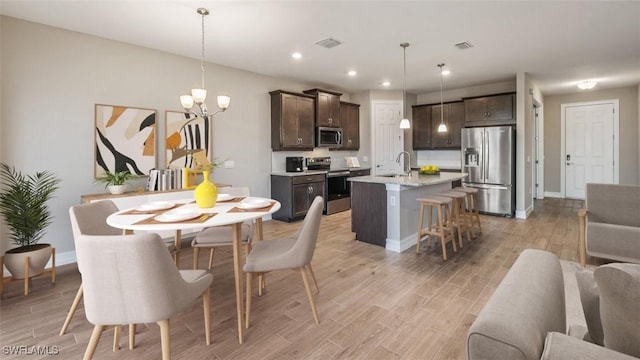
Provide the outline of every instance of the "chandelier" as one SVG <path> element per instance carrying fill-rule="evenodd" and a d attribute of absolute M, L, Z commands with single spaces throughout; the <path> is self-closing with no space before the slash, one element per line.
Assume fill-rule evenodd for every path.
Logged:
<path fill-rule="evenodd" d="M 204 17 L 209 14 L 209 10 L 204 8 L 198 8 L 196 12 L 202 16 L 202 32 L 201 67 L 201 88 L 195 88 L 191 90 L 191 95 L 184 95 L 180 96 L 180 101 L 182 106 L 187 113 L 193 114 L 204 119 L 212 118 L 215 115 L 220 112 L 224 112 L 230 105 L 231 97 L 221 95 L 217 97 L 217 101 L 219 109 L 212 113 L 209 113 L 205 102 L 207 91 L 205 88 L 205 67 L 204 63 L 205 49 L 205 36 Z M 194 104 L 198 106 L 194 112 Z"/>

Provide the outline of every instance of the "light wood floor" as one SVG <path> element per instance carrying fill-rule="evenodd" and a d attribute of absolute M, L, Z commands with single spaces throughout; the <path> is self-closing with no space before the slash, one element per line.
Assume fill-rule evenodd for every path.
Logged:
<path fill-rule="evenodd" d="M 171 319 L 172 353 L 174 359 L 464 359 L 466 331 L 521 251 L 526 248 L 545 249 L 566 260 L 577 261 L 578 218 L 577 210 L 583 205 L 582 201 L 555 199 L 535 201 L 535 212 L 526 220 L 482 216 L 483 234 L 472 242 L 465 242 L 463 249 L 454 254 L 449 246 L 449 261 L 443 261 L 438 248 L 425 250 L 417 256 L 414 248 L 399 254 L 355 240 L 350 230 L 350 211 L 323 217 L 316 251 L 312 264 L 321 289 L 316 298 L 321 324 L 314 323 L 299 273 L 291 271 L 276 272 L 268 275 L 266 292 L 262 298 L 254 297 L 251 327 L 246 332 L 244 345 L 237 344 L 234 289 L 230 248 L 217 251 L 213 272 L 214 280 L 211 288 L 212 328 L 212 345 L 205 346 L 201 302 L 196 302 L 189 310 Z M 58 359 L 80 359 L 85 349 L 93 326 L 86 321 L 82 304 L 71 323 L 68 333 L 60 337 L 58 333 L 80 282 L 80 276 L 74 265 L 59 268 L 57 285 L 51 286 L 46 277 L 33 279 L 32 294 L 23 298 L 21 283 L 8 283 L 0 305 L 0 346 L 48 346 L 50 351 L 59 351 Z M 113 331 L 103 333 L 95 359 L 160 359 L 160 330 L 156 324 L 138 325 L 137 347 L 128 351 L 127 332 L 123 331 L 121 351 L 112 352 Z M 301 224 L 270 221 L 264 227 L 266 239 L 294 232 Z M 17 356 L 8 354 L 8 348 L 2 347 L 0 359 L 52 359 L 45 355 Z M 191 265 L 192 251 L 188 249 L 182 251 L 181 266 L 186 269 Z M 206 256 L 201 254 L 201 266 L 206 266 Z"/>

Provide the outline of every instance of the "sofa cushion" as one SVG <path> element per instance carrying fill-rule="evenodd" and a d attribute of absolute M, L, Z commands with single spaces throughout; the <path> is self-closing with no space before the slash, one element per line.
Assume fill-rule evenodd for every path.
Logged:
<path fill-rule="evenodd" d="M 499 285 L 470 328 L 467 337 L 467 359 L 472 360 L 480 359 L 539 360 L 542 353 L 546 334 L 551 331 L 566 332 L 566 319 L 563 275 L 559 260 L 554 254 L 540 250 L 527 249 L 523 251 Z"/>
<path fill-rule="evenodd" d="M 574 337 L 555 332 L 549 332 L 545 340 L 544 351 L 540 360 L 601 360 L 605 359 L 610 360 L 637 360 L 636 358 L 590 343 L 581 340 Z"/>
<path fill-rule="evenodd" d="M 587 183 L 585 193 L 585 205 L 588 212 L 589 222 L 593 222 L 640 227 L 640 190 L 640 186 L 636 185 L 605 184 L 591 183 Z"/>
<path fill-rule="evenodd" d="M 588 330 L 589 339 L 595 343 L 602 346 L 604 336 L 601 321 L 600 319 L 599 296 L 598 288 L 592 271 L 582 268 L 578 268 L 575 273 L 582 306 Z"/>
<path fill-rule="evenodd" d="M 625 262 L 640 263 L 640 227 L 617 225 L 612 224 L 595 222 L 591 221 L 591 215 L 589 215 L 589 221 L 586 228 L 586 247 L 589 255 L 599 257 Z M 636 216 L 640 217 L 637 212 Z"/>
<path fill-rule="evenodd" d="M 613 263 L 598 267 L 593 273 L 600 293 L 600 310 L 602 325 L 604 333 L 604 346 L 611 349 L 636 357 L 640 357 L 640 265 L 635 264 Z"/>

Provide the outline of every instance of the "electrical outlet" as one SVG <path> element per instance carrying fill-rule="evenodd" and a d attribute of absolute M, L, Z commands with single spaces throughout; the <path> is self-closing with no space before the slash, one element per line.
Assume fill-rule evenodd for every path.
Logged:
<path fill-rule="evenodd" d="M 394 196 L 390 196 L 390 206 L 396 206 L 396 197 Z"/>
<path fill-rule="evenodd" d="M 363 160 L 364 162 L 368 162 L 368 156 L 363 156 Z"/>
<path fill-rule="evenodd" d="M 234 168 L 235 165 L 233 160 L 228 160 L 224 162 L 224 168 L 231 169 L 229 168 Z"/>

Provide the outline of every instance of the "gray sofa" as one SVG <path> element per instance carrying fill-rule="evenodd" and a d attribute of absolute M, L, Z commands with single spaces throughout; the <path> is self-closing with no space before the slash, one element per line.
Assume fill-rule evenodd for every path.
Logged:
<path fill-rule="evenodd" d="M 557 257 L 551 253 L 540 250 L 527 249 L 522 252 L 493 294 L 468 331 L 466 343 L 467 347 L 466 358 L 470 360 L 521 360 L 543 359 L 548 360 L 594 359 L 628 360 L 637 358 L 567 335 L 564 283 L 561 265 Z"/>
<path fill-rule="evenodd" d="M 579 231 L 579 249 L 580 261 L 584 267 L 587 255 L 625 262 L 640 263 L 640 186 L 636 185 L 601 184 L 587 183 L 585 194 L 585 208 L 579 211 L 580 226 Z"/>

